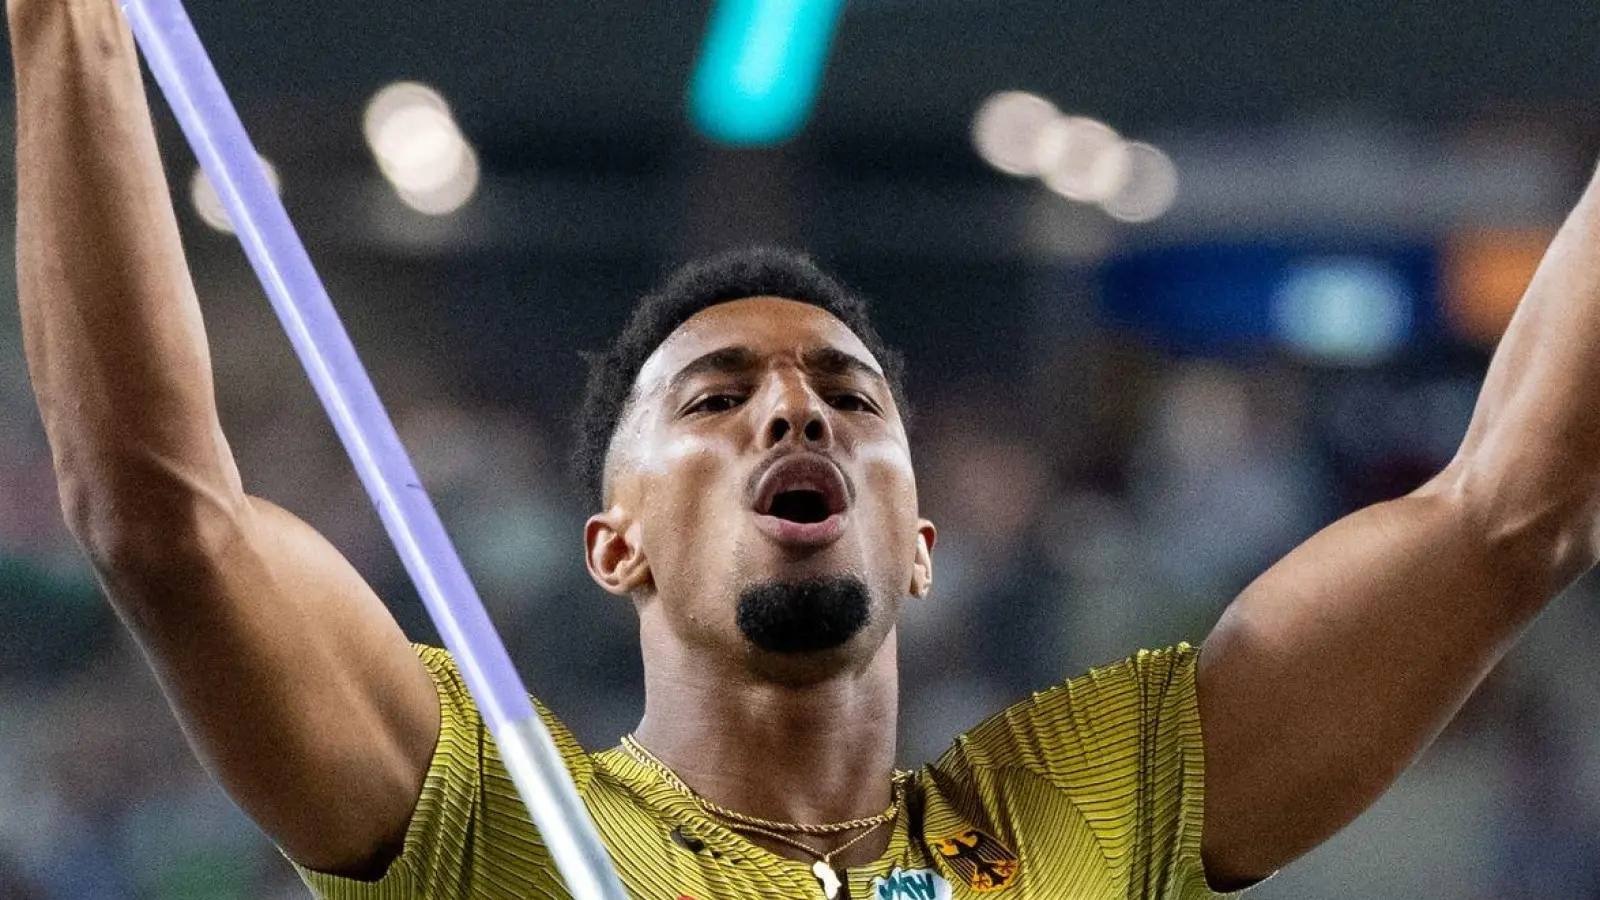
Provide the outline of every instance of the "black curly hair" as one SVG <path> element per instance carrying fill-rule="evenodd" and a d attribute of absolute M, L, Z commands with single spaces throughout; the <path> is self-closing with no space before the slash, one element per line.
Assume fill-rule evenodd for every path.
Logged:
<path fill-rule="evenodd" d="M 673 331 L 698 312 L 719 303 L 759 296 L 773 296 L 812 304 L 832 314 L 855 333 L 882 366 L 903 420 L 909 422 L 909 410 L 903 394 L 904 357 L 884 343 L 870 321 L 867 302 L 802 254 L 777 248 L 755 247 L 728 252 L 685 264 L 669 273 L 657 289 L 643 296 L 625 326 L 605 352 L 583 354 L 590 367 L 585 392 L 576 421 L 576 446 L 573 458 L 574 470 L 591 501 L 603 506 L 606 462 L 614 432 L 632 396 L 635 379 L 646 360 Z"/>

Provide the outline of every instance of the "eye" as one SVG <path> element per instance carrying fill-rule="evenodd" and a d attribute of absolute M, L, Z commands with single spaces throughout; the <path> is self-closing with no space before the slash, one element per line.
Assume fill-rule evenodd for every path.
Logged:
<path fill-rule="evenodd" d="M 705 396 L 693 402 L 684 410 L 684 414 L 711 413 L 725 412 L 733 409 L 743 403 L 745 398 L 739 395 L 723 393 Z"/>
<path fill-rule="evenodd" d="M 833 407 L 842 411 L 853 412 L 877 412 L 876 408 L 873 403 L 864 396 L 853 392 L 845 392 L 831 395 L 828 401 Z"/>

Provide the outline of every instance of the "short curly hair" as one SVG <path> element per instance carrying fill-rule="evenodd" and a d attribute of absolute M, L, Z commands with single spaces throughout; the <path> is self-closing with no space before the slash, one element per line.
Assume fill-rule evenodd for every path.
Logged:
<path fill-rule="evenodd" d="M 623 329 L 604 352 L 583 354 L 590 368 L 585 391 L 575 424 L 574 472 L 592 503 L 604 505 L 606 467 L 613 435 L 632 398 L 634 383 L 645 361 L 670 334 L 698 312 L 717 304 L 750 297 L 771 296 L 812 304 L 830 313 L 852 330 L 881 365 L 903 420 L 909 422 L 910 411 L 903 392 L 904 362 L 902 355 L 884 343 L 871 322 L 866 300 L 830 275 L 804 254 L 768 246 L 735 250 L 688 263 L 670 272 L 656 289 L 641 298 Z"/>

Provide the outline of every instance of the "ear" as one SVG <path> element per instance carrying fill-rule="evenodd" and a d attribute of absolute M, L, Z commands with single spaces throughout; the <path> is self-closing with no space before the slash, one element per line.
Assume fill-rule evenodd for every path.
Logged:
<path fill-rule="evenodd" d="M 589 517 L 585 525 L 586 565 L 591 578 L 603 589 L 617 596 L 629 595 L 650 584 L 652 579 L 648 562 L 641 545 L 638 525 L 618 506 L 613 506 L 609 511 Z"/>
<path fill-rule="evenodd" d="M 920 599 L 928 596 L 933 584 L 932 551 L 936 541 L 936 528 L 929 520 L 919 520 L 917 539 L 910 591 L 911 595 Z"/>

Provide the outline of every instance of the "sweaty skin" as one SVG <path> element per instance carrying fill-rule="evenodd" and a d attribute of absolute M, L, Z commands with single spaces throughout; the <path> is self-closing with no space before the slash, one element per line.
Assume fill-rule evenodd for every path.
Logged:
<path fill-rule="evenodd" d="M 587 530 L 591 573 L 604 589 L 633 596 L 639 609 L 646 678 L 646 712 L 637 736 L 702 794 L 729 808 L 780 821 L 832 822 L 872 815 L 888 806 L 895 745 L 898 685 L 894 630 L 904 597 L 925 595 L 931 576 L 932 524 L 918 518 L 915 484 L 906 434 L 879 365 L 855 334 L 829 313 L 809 304 L 775 298 L 753 298 L 713 306 L 688 320 L 645 363 L 613 446 L 606 512 L 591 518 Z M 774 577 L 791 579 L 845 572 L 860 575 L 872 592 L 871 621 L 852 641 L 835 650 L 801 656 L 762 653 L 749 646 L 734 621 L 738 589 Z M 817 454 L 837 463 L 854 495 L 841 538 L 823 548 L 785 548 L 758 528 L 749 488 L 752 474 L 775 458 L 798 453 Z M 852 848 L 839 860 L 848 866 L 877 858 L 890 840 L 886 829 Z M 807 366 L 807 356 L 820 349 L 839 351 L 866 364 L 862 369 Z M 682 379 L 680 373 L 711 354 L 744 357 Z M 761 840 L 770 850 L 803 859 L 792 847 Z"/>
<path fill-rule="evenodd" d="M 328 543 L 288 513 L 245 493 L 217 419 L 200 309 L 187 273 L 130 36 L 112 0 L 7 0 L 18 100 L 18 289 L 31 377 L 54 456 L 64 513 L 119 614 L 140 642 L 197 754 L 241 806 L 294 858 L 314 868 L 354 875 L 378 873 L 397 853 L 439 730 L 439 704 L 430 679 L 376 595 Z M 587 561 L 596 582 L 639 607 L 648 695 L 639 737 L 713 802 L 764 817 L 819 822 L 872 814 L 887 806 L 897 704 L 894 624 L 905 597 L 928 594 L 935 532 L 920 516 L 905 431 L 871 356 L 843 323 L 807 304 L 766 296 L 706 309 L 669 337 L 643 368 L 613 447 L 606 509 L 585 526 Z M 1204 645 L 1198 692 L 1206 744 L 1204 862 L 1218 886 L 1257 880 L 1306 852 L 1366 808 L 1434 737 L 1524 626 L 1562 586 L 1595 563 L 1600 480 L 1600 313 L 1600 188 L 1592 183 L 1553 245 L 1495 358 L 1468 435 L 1454 461 L 1418 492 L 1342 519 L 1272 568 L 1232 605 Z M 731 599 L 752 580 L 850 572 L 871 589 L 871 622 L 842 648 L 804 655 L 761 653 L 741 640 Z M 849 481 L 851 503 L 836 540 L 802 547 L 776 540 L 752 512 L 750 489 L 759 467 L 792 452 L 825 458 Z M 840 859 L 851 866 L 882 851 L 882 836 Z"/>

